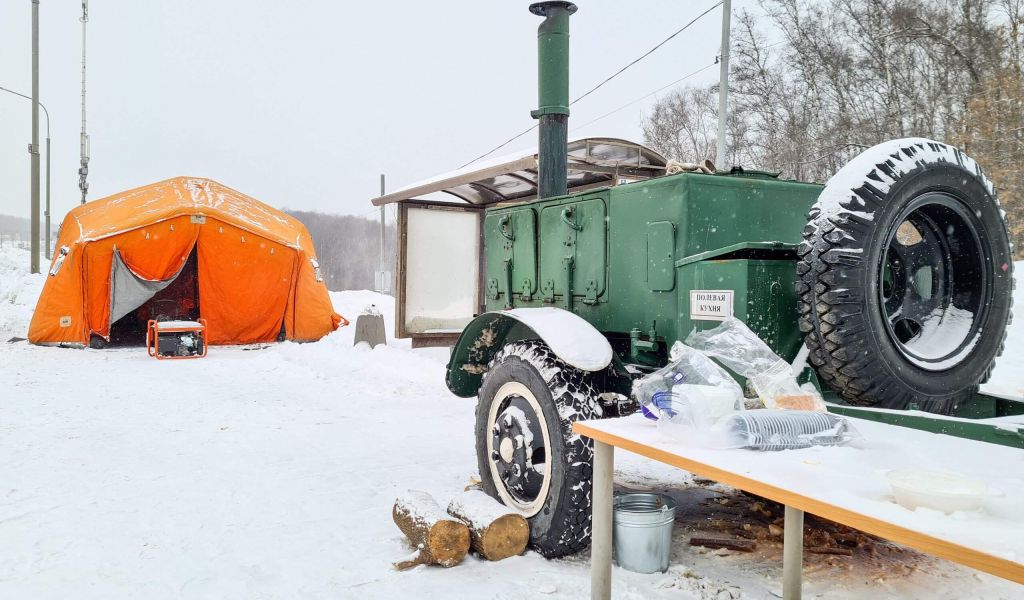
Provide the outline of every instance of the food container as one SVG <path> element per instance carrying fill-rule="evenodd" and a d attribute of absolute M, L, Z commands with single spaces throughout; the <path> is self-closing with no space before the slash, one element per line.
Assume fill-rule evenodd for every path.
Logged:
<path fill-rule="evenodd" d="M 939 471 L 902 469 L 889 471 L 886 475 L 897 503 L 912 510 L 922 506 L 949 514 L 958 511 L 976 510 L 982 507 L 987 497 L 995 495 L 985 483 L 958 473 Z"/>

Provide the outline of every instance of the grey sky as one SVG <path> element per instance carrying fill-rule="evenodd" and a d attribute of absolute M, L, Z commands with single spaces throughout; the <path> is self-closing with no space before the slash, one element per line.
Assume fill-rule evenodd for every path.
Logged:
<path fill-rule="evenodd" d="M 367 200 L 377 194 L 379 173 L 386 172 L 390 189 L 455 168 L 533 123 L 528 113 L 536 104 L 536 28 L 540 19 L 527 12 L 528 1 L 377 2 L 225 0 L 94 0 L 90 1 L 88 114 L 91 138 L 90 199 L 178 175 L 207 176 L 279 207 L 357 214 L 372 212 Z M 647 1 L 581 0 L 572 24 L 572 96 L 578 95 L 670 34 L 716 1 Z M 77 176 L 80 87 L 80 1 L 41 0 L 40 97 L 51 113 L 53 226 L 78 202 Z M 570 122 L 571 136 L 608 135 L 640 140 L 640 114 L 655 100 L 654 96 L 583 129 L 579 126 L 714 61 L 717 52 L 721 13 L 717 9 L 659 51 L 574 107 Z M 0 91 L 0 213 L 29 216 L 30 102 Z M 30 0 L 3 0 L 0 10 L 0 85 L 30 95 Z M 502 153 L 535 145 L 535 132 L 502 149 Z M 714 66 L 689 81 L 709 84 L 718 78 Z M 753 1 L 735 0 L 734 9 L 753 8 Z M 42 145 L 46 126 L 41 113 L 40 138 Z"/>

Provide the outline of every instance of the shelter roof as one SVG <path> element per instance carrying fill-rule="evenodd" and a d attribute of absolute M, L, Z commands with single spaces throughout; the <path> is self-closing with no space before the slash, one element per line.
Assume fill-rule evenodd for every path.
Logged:
<path fill-rule="evenodd" d="M 506 201 L 527 201 L 537 197 L 537 171 L 538 157 L 535 149 L 475 163 L 461 169 L 443 174 L 418 182 L 372 200 L 372 205 L 379 206 L 439 192 L 451 195 L 466 203 L 484 206 Z M 657 152 L 639 144 L 618 138 L 592 137 L 572 140 L 568 145 L 568 189 L 570 193 L 613 184 L 620 177 L 642 179 L 665 174 L 667 159 Z"/>

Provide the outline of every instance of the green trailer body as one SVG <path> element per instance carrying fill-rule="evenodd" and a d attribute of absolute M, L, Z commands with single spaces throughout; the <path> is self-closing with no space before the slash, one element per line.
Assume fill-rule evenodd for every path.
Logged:
<path fill-rule="evenodd" d="M 797 326 L 794 259 L 806 215 L 822 188 L 818 185 L 780 180 L 763 173 L 737 173 L 726 175 L 683 173 L 579 194 L 487 210 L 484 220 L 485 310 L 556 306 L 576 313 L 608 336 L 622 362 L 661 366 L 671 343 L 693 331 L 714 327 L 725 316 L 733 315 L 744 321 L 783 357 L 793 358 L 802 340 Z"/>
<path fill-rule="evenodd" d="M 589 460 L 584 443 L 571 437 L 534 447 L 539 431 L 556 440 L 563 424 L 547 426 L 559 418 L 578 418 L 585 406 L 601 402 L 601 417 L 628 414 L 637 408 L 631 384 L 645 373 L 667 364 L 670 345 L 695 330 L 715 328 L 725 316 L 739 318 L 784 360 L 793 361 L 806 340 L 798 322 L 798 249 L 809 212 L 821 193 L 820 185 L 781 180 L 769 174 L 734 171 L 724 174 L 682 173 L 551 198 L 487 207 L 481 214 L 483 312 L 467 324 L 453 349 L 447 372 L 447 387 L 462 397 L 480 396 L 476 419 L 477 455 L 485 490 L 531 519 L 531 529 L 544 534 L 530 543 L 545 556 L 561 556 L 585 547 L 587 531 L 576 526 L 588 504 L 588 468 L 576 471 L 571 466 Z M 921 412 L 913 401 L 905 411 L 847 406 L 833 391 L 822 389 L 815 371 L 808 367 L 800 380 L 813 382 L 822 392 L 830 412 L 892 425 L 1024 449 L 1024 403 L 978 392 L 947 417 Z M 554 306 L 580 316 L 582 328 L 595 330 L 609 341 L 614 356 L 607 368 L 587 374 L 551 359 L 557 347 L 531 326 L 524 312 Z M 539 459 L 544 474 L 552 463 L 562 470 L 549 477 L 579 494 L 562 503 L 526 475 Z M 534 388 L 525 387 L 532 371 L 548 380 L 554 414 L 545 417 Z M 561 461 L 549 457 L 558 444 L 565 444 Z M 536 359 L 539 338 L 546 358 Z M 568 375 L 548 375 L 553 365 Z"/>
<path fill-rule="evenodd" d="M 618 364 L 647 369 L 664 366 L 672 342 L 684 339 L 690 331 L 714 328 L 723 316 L 733 315 L 745 323 L 781 357 L 792 361 L 804 340 L 797 320 L 796 253 L 808 212 L 822 189 L 820 185 L 779 179 L 768 173 L 735 171 L 728 174 L 681 173 L 554 198 L 487 208 L 483 217 L 484 274 L 484 312 L 555 306 L 577 314 L 610 339 Z M 983 394 L 960 406 L 951 419 L 922 414 L 844 406 L 836 394 L 824 390 L 833 412 L 1024 449 L 1024 427 L 980 420 L 1024 414 L 1024 403 Z M 535 337 L 534 331 L 514 321 L 495 322 L 484 319 L 472 322 L 453 349 L 449 367 L 449 386 L 461 396 L 475 396 L 490 357 L 505 343 Z M 483 349 L 476 343 L 484 329 L 501 342 Z M 608 388 L 628 394 L 624 381 Z M 803 377 L 818 385 L 811 368 Z"/>

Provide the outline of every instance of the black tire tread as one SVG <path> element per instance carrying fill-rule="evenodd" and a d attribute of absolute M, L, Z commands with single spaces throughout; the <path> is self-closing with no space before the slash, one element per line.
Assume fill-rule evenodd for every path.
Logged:
<path fill-rule="evenodd" d="M 888 161 L 882 161 L 864 176 L 862 186 L 849 191 L 857 196 L 825 216 L 817 204 L 808 214 L 808 223 L 803 232 L 803 240 L 798 249 L 797 280 L 796 289 L 799 298 L 799 325 L 809 350 L 809 359 L 821 380 L 851 405 L 905 408 L 914 400 L 913 396 L 877 375 L 882 368 L 876 355 L 852 352 L 850 348 L 860 348 L 866 325 L 860 300 L 863 290 L 851 285 L 861 267 L 861 248 L 871 222 L 857 214 L 886 202 L 885 197 L 870 181 L 893 176 Z M 920 408 L 934 412 L 950 412 L 958 402 L 976 393 L 979 386 L 975 385 L 956 397 Z M 979 384 L 989 379 L 995 364 L 993 359 Z M 962 155 L 958 149 L 935 143 L 957 157 Z M 900 150 L 910 156 L 917 152 L 912 144 Z M 1001 355 L 1005 346 L 1005 329 L 996 356 Z M 976 168 L 976 176 L 987 182 L 980 168 Z M 1005 212 L 1001 212 L 1003 227 L 1008 230 Z M 992 196 L 998 208 L 998 199 L 993 189 Z M 1011 259 L 1010 267 L 1011 287 L 1013 266 Z"/>
<path fill-rule="evenodd" d="M 598 399 L 598 394 L 590 382 L 588 373 L 572 367 L 557 357 L 545 343 L 539 340 L 526 340 L 507 344 L 493 356 L 483 377 L 485 381 L 497 366 L 515 357 L 534 368 L 546 383 L 561 419 L 560 426 L 566 449 L 565 489 L 570 491 L 554 509 L 557 515 L 548 531 L 536 531 L 531 527 L 530 547 L 547 558 L 570 555 L 584 550 L 590 542 L 593 441 L 572 432 L 572 423 L 578 420 L 603 418 L 603 411 Z M 484 490 L 493 497 L 499 498 L 488 477 L 481 471 Z M 483 402 L 477 402 L 478 420 L 480 411 L 490 410 Z"/>

